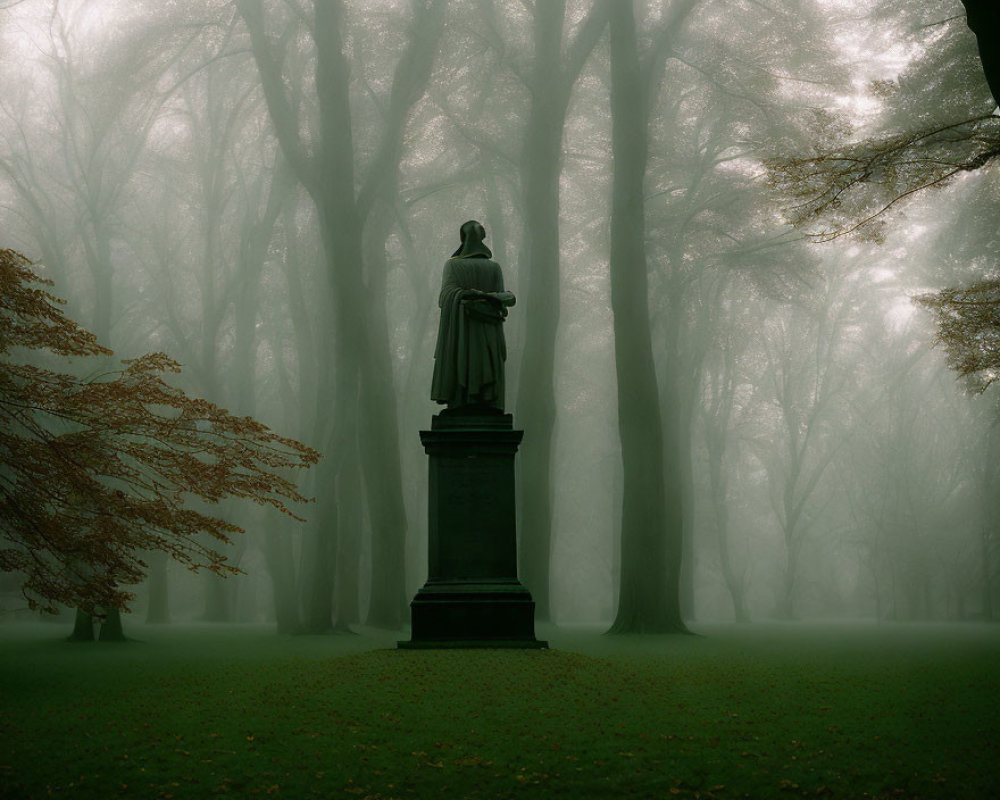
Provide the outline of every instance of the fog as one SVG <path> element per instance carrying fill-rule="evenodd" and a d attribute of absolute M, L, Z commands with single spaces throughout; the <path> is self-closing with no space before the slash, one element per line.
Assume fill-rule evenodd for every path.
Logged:
<path fill-rule="evenodd" d="M 242 574 L 224 579 L 152 553 L 126 622 L 266 622 L 282 633 L 402 627 L 427 572 L 427 459 L 417 435 L 440 409 L 429 398 L 442 270 L 466 220 L 479 220 L 516 302 L 507 321 L 506 407 L 525 436 L 517 457 L 519 575 L 535 599 L 537 621 L 642 632 L 680 630 L 692 622 L 843 619 L 904 621 L 992 619 L 996 605 L 1000 445 L 995 394 L 974 392 L 949 369 L 931 315 L 911 298 L 981 277 L 993 268 L 998 198 L 995 166 L 963 171 L 942 185 L 893 202 L 911 187 L 905 174 L 851 187 L 834 205 L 811 212 L 780 166 L 881 134 L 954 123 L 994 107 L 961 5 L 835 0 L 637 2 L 628 4 L 454 0 L 119 2 L 112 0 L 0 3 L 0 245 L 23 252 L 66 302 L 65 311 L 123 359 L 161 350 L 184 365 L 175 384 L 240 416 L 249 415 L 323 453 L 320 464 L 299 475 L 302 523 L 267 507 L 230 498 L 212 511 L 245 529 L 224 552 Z M 15 571 L 1 578 L 3 619 L 30 619 Z"/>

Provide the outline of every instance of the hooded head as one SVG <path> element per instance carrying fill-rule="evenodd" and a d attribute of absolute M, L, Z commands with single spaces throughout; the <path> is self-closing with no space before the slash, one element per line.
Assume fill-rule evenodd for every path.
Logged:
<path fill-rule="evenodd" d="M 462 224 L 460 231 L 461 246 L 453 253 L 452 258 L 492 258 L 492 252 L 484 243 L 486 233 L 482 224 L 473 219 Z"/>

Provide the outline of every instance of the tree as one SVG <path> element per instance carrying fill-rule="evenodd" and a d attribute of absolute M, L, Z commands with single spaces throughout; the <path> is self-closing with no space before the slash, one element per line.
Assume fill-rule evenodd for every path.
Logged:
<path fill-rule="evenodd" d="M 662 415 L 654 362 L 649 315 L 644 184 L 649 145 L 648 73 L 640 64 L 635 20 L 631 4 L 609 2 L 610 34 L 613 178 L 610 241 L 611 302 L 613 312 L 618 398 L 618 415 L 623 467 L 621 566 L 618 609 L 611 633 L 687 631 L 680 614 L 679 595 L 682 519 L 676 421 L 670 414 Z M 672 20 L 664 29 L 672 32 L 689 14 L 695 3 L 688 1 L 671 8 Z M 668 378 L 667 393 L 677 391 Z M 663 46 L 669 48 L 669 38 L 664 37 Z"/>
<path fill-rule="evenodd" d="M 880 242 L 888 210 L 930 188 L 939 188 L 963 173 L 980 171 L 1000 156 L 1000 121 L 992 113 L 974 113 L 987 108 L 981 79 L 985 74 L 992 96 L 989 105 L 996 101 L 1000 84 L 1000 61 L 997 57 L 997 40 L 1000 35 L 1000 11 L 984 0 L 964 0 L 969 28 L 977 35 L 979 60 L 974 42 L 958 16 L 921 29 L 945 26 L 930 56 L 918 61 L 900 78 L 899 87 L 879 87 L 894 104 L 889 122 L 904 128 L 857 143 L 830 146 L 828 141 L 813 155 L 803 158 L 771 161 L 771 183 L 792 197 L 791 223 L 805 228 L 813 240 L 827 241 L 858 231 Z M 950 365 L 980 392 L 996 380 L 1000 353 L 1000 280 L 991 276 L 967 286 L 922 295 L 916 300 L 934 313 L 938 326 L 938 341 L 945 347 Z M 950 89 L 937 113 L 928 111 L 927 96 L 943 87 Z"/>
<path fill-rule="evenodd" d="M 128 316 L 138 306 L 134 271 L 118 269 L 122 252 L 142 241 L 149 225 L 136 221 L 138 207 L 157 182 L 155 162 L 165 140 L 173 139 L 177 126 L 165 137 L 161 123 L 179 111 L 178 101 L 189 98 L 203 81 L 191 81 L 209 65 L 231 61 L 217 58 L 226 48 L 229 36 L 216 37 L 190 9 L 132 16 L 128 22 L 103 31 L 109 48 L 95 58 L 95 38 L 87 25 L 93 11 L 84 3 L 53 8 L 46 24 L 36 29 L 39 51 L 45 55 L 33 70 L 38 79 L 22 83 L 20 91 L 3 99 L 7 121 L 0 170 L 20 201 L 20 215 L 29 226 L 31 245 L 78 309 L 74 314 L 104 345 L 120 351 L 134 352 L 128 340 L 137 331 Z M 150 554 L 150 590 L 161 609 L 166 601 L 165 560 Z M 207 364 L 197 394 L 218 402 L 217 372 Z M 48 97 L 51 113 L 35 121 L 31 109 L 42 95 Z M 211 234 L 219 203 L 207 205 L 204 228 Z M 198 375 L 199 361 L 171 346 L 173 351 Z M 203 273 L 214 274 L 222 259 L 206 258 Z M 172 202 L 168 208 L 183 217 L 185 202 Z M 153 265 L 170 257 L 132 260 Z M 197 342 L 187 328 L 180 342 Z M 78 615 L 81 630 L 90 628 L 90 621 Z M 185 249 L 172 246 L 164 251 L 170 255 Z M 229 296 L 215 306 L 230 305 Z M 208 348 L 195 348 L 198 357 Z"/>
<path fill-rule="evenodd" d="M 980 170 L 1000 156 L 1000 120 L 989 112 L 996 106 L 983 75 L 996 82 L 995 48 L 983 42 L 996 41 L 995 12 L 981 0 L 968 0 L 969 24 L 980 38 L 980 59 L 977 55 L 976 43 L 961 14 L 942 20 L 924 21 L 926 12 L 905 3 L 882 10 L 880 24 L 897 26 L 918 55 L 897 79 L 874 81 L 867 93 L 882 103 L 881 132 L 860 141 L 850 141 L 857 133 L 846 118 L 839 118 L 819 111 L 812 152 L 796 157 L 777 157 L 768 162 L 770 183 L 789 198 L 788 219 L 815 241 L 828 241 L 854 232 L 878 241 L 883 237 L 888 212 L 929 189 L 940 188 L 960 175 Z"/>
<path fill-rule="evenodd" d="M 913 130 L 874 137 L 860 142 L 836 146 L 803 158 L 770 161 L 770 184 L 790 198 L 789 222 L 806 231 L 812 241 L 825 242 L 856 232 L 878 242 L 883 238 L 886 214 L 904 201 L 925 190 L 942 187 L 958 175 L 978 170 L 1000 155 L 1000 123 L 991 113 L 926 125 Z"/>
<path fill-rule="evenodd" d="M 730 494 L 730 471 L 727 467 L 727 450 L 737 450 L 730 443 L 734 438 L 733 421 L 739 383 L 747 381 L 737 368 L 741 344 L 745 347 L 748 336 L 745 328 L 730 321 L 730 325 L 716 340 L 715 345 L 707 356 L 699 409 L 704 425 L 704 438 L 710 506 L 718 545 L 719 563 L 725 585 L 732 601 L 736 622 L 749 622 L 746 597 L 748 577 L 746 564 L 739 567 L 735 564 L 730 527 L 730 512 L 732 501 Z M 745 287 L 740 285 L 741 301 L 746 302 Z M 720 306 L 725 302 L 720 291 L 717 301 Z"/>
<path fill-rule="evenodd" d="M 516 407 L 518 414 L 532 425 L 532 432 L 521 451 L 522 504 L 520 526 L 522 540 L 520 576 L 535 595 L 537 618 L 548 620 L 551 614 L 549 579 L 552 542 L 552 455 L 556 417 L 555 385 L 554 381 L 560 298 L 559 182 L 562 176 L 562 142 L 571 93 L 586 60 L 606 25 L 607 6 L 599 2 L 590 7 L 574 38 L 564 44 L 565 1 L 535 2 L 534 48 L 530 75 L 524 76 L 531 91 L 531 102 L 524 131 L 520 165 L 520 178 L 525 224 L 522 266 L 525 288 L 525 339 L 533 344 L 523 349 Z"/>
<path fill-rule="evenodd" d="M 845 428 L 847 454 L 834 469 L 831 481 L 841 482 L 837 493 L 848 499 L 852 545 L 859 570 L 858 599 L 881 619 L 923 619 L 941 614 L 946 598 L 949 616 L 964 619 L 978 601 L 980 533 L 992 518 L 981 503 L 987 493 L 995 495 L 995 471 L 988 463 L 988 434 L 984 436 L 976 406 L 985 411 L 985 403 L 956 403 L 945 365 L 915 339 L 913 327 L 927 329 L 929 320 L 915 314 L 905 322 L 880 317 L 876 305 L 865 308 L 862 339 L 868 357 L 851 359 L 851 368 L 864 391 L 853 395 L 851 417 Z M 874 290 L 898 296 L 899 287 L 887 281 Z"/>
<path fill-rule="evenodd" d="M 756 4 L 736 3 L 726 15 L 717 15 L 712 4 L 701 2 L 690 9 L 690 23 L 683 17 L 684 4 L 673 3 L 671 16 L 658 21 L 660 44 L 647 55 L 651 158 L 647 170 L 647 232 L 653 336 L 658 345 L 656 361 L 661 381 L 668 371 L 673 391 L 661 392 L 662 414 L 676 419 L 683 528 L 680 587 L 682 617 L 689 620 L 695 616 L 694 583 L 698 506 L 694 485 L 693 443 L 701 384 L 708 379 L 708 350 L 732 321 L 720 302 L 727 284 L 741 275 L 773 294 L 776 280 L 783 282 L 804 269 L 808 261 L 776 219 L 754 176 L 765 150 L 779 140 L 789 147 L 803 139 L 803 104 L 814 106 L 836 86 L 843 70 L 824 44 L 826 29 L 809 3 L 793 2 L 763 8 Z M 790 60 L 787 51 L 774 43 L 792 38 L 800 44 L 797 56 Z"/>
<path fill-rule="evenodd" d="M 978 43 L 978 48 L 984 72 L 994 98 L 1000 105 L 1000 40 L 1000 11 L 992 0 L 961 0 L 966 9 L 969 28 L 975 33 Z"/>
<path fill-rule="evenodd" d="M 963 288 L 950 288 L 918 297 L 916 301 L 933 312 L 938 328 L 937 340 L 945 349 L 949 365 L 977 392 L 982 392 L 1000 377 L 1000 278 L 990 277 Z"/>
<path fill-rule="evenodd" d="M 52 355 L 80 359 L 113 355 L 90 333 L 62 314 L 58 299 L 45 288 L 53 283 L 34 273 L 28 260 L 12 250 L 0 250 L 0 452 L 3 466 L 0 470 L 0 569 L 23 573 L 22 591 L 30 607 L 52 612 L 58 602 L 94 613 L 99 609 L 124 609 L 132 595 L 125 587 L 145 577 L 144 551 L 164 551 L 191 568 L 226 574 L 237 572 L 216 549 L 203 543 L 202 535 L 223 545 L 241 528 L 189 506 L 189 500 L 212 504 L 229 497 L 246 498 L 296 518 L 288 504 L 305 500 L 283 471 L 317 463 L 320 454 L 298 442 L 277 434 L 249 417 L 237 417 L 205 400 L 189 397 L 163 380 L 163 373 L 177 373 L 180 366 L 162 353 L 147 354 L 87 379 L 43 366 Z"/>
<path fill-rule="evenodd" d="M 776 611 L 779 618 L 795 618 L 803 550 L 815 528 L 817 496 L 824 483 L 824 478 L 847 437 L 835 427 L 839 417 L 837 405 L 851 385 L 851 373 L 842 357 L 856 311 L 854 299 L 838 280 L 829 280 L 814 308 L 789 306 L 781 313 L 776 310 L 766 315 L 768 362 L 764 378 L 770 389 L 774 428 L 756 443 L 757 456 L 766 470 L 771 504 L 780 531 L 784 558 L 781 585 L 776 594 Z"/>
<path fill-rule="evenodd" d="M 443 25 L 446 0 L 415 3 L 404 52 L 397 62 L 384 108 L 384 122 L 376 148 L 364 171 L 357 168 L 355 105 L 352 100 L 350 66 L 345 46 L 349 32 L 346 5 L 339 0 L 315 0 L 311 17 L 303 15 L 315 56 L 315 96 L 317 125 L 309 131 L 302 122 L 284 70 L 286 37 L 275 43 L 267 36 L 265 11 L 259 0 L 241 0 L 238 7 L 247 27 L 269 113 L 285 161 L 314 202 L 325 254 L 335 329 L 333 348 L 337 373 L 333 383 L 335 417 L 324 436 L 338 453 L 357 451 L 357 459 L 337 459 L 328 497 L 340 507 L 328 510 L 330 522 L 316 535 L 314 564 L 315 602 L 307 601 L 306 627 L 317 632 L 332 627 L 332 565 L 337 539 L 337 512 L 356 526 L 363 516 L 358 495 L 362 493 L 371 530 L 371 594 L 369 622 L 394 629 L 405 623 L 406 613 L 404 552 L 407 527 L 403 497 L 397 410 L 386 309 L 386 245 L 391 227 L 385 220 L 395 205 L 406 128 L 413 106 L 420 100 L 429 81 Z M 362 479 L 361 492 L 355 491 L 359 471 Z"/>

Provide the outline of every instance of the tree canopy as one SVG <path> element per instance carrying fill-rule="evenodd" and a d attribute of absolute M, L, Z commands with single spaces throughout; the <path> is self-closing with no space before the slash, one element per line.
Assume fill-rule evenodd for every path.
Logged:
<path fill-rule="evenodd" d="M 1000 378 L 1000 279 L 994 276 L 963 287 L 949 288 L 919 297 L 918 302 L 933 311 L 938 327 L 938 340 L 945 348 L 950 366 L 978 392 L 982 392 Z"/>
<path fill-rule="evenodd" d="M 906 5 L 884 9 L 879 23 L 896 31 L 895 36 L 909 53 L 909 63 L 894 80 L 875 80 L 864 90 L 881 108 L 873 131 L 845 112 L 829 116 L 807 151 L 794 155 L 783 153 L 768 162 L 770 183 L 789 199 L 785 216 L 813 241 L 828 241 L 850 234 L 882 242 L 890 217 L 886 212 L 900 210 L 906 202 L 927 190 L 942 187 L 962 175 L 981 170 L 1000 156 L 1000 118 L 991 113 L 996 106 L 991 92 L 999 78 L 994 60 L 998 33 L 996 13 L 978 0 L 968 0 L 969 15 L 917 24 L 915 13 Z"/>
<path fill-rule="evenodd" d="M 895 84 L 876 87 L 889 106 L 884 131 L 860 141 L 848 141 L 849 127 L 818 141 L 810 154 L 799 157 L 775 159 L 769 163 L 770 183 L 789 198 L 788 220 L 814 241 L 829 241 L 852 233 L 877 242 L 884 241 L 889 212 L 925 190 L 940 188 L 962 175 L 981 171 L 1000 157 L 1000 120 L 995 113 L 981 113 L 1000 96 L 1000 60 L 997 55 L 1000 32 L 1000 11 L 984 0 L 963 0 L 968 17 L 958 17 L 921 28 L 945 28 L 923 44 L 925 55 L 915 60 Z M 920 295 L 916 302 L 933 312 L 938 328 L 937 341 L 945 347 L 949 365 L 979 393 L 1000 378 L 1000 283 L 991 268 L 987 276 L 968 285 Z M 957 76 L 963 91 L 951 92 L 947 102 L 934 109 L 926 107 L 927 90 Z M 978 219 L 977 209 L 969 207 L 961 215 Z M 985 77 L 993 97 L 987 98 L 981 79 Z M 963 23 L 977 36 L 975 47 Z"/>
<path fill-rule="evenodd" d="M 85 378 L 46 366 L 60 355 L 80 364 L 83 359 L 98 359 L 102 368 L 111 352 L 61 311 L 60 300 L 46 289 L 53 282 L 37 275 L 28 260 L 12 250 L 0 250 L 0 464 L 0 569 L 23 574 L 22 591 L 30 606 L 52 611 L 56 602 L 84 609 L 125 607 L 132 594 L 125 588 L 145 577 L 145 551 L 164 551 L 193 569 L 205 568 L 224 575 L 236 571 L 214 547 L 242 529 L 231 523 L 191 506 L 191 499 L 213 504 L 226 497 L 246 498 L 297 518 L 289 504 L 306 500 L 285 472 L 317 463 L 320 454 L 295 440 L 280 436 L 250 417 L 238 417 L 205 400 L 190 397 L 164 380 L 164 374 L 179 372 L 180 366 L 163 353 L 147 354 Z"/>

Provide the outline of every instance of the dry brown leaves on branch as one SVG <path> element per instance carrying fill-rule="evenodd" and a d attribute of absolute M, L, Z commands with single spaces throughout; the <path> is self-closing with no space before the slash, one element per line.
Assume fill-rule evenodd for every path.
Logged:
<path fill-rule="evenodd" d="M 944 346 L 950 366 L 966 379 L 975 391 L 982 392 L 1000 377 L 1000 277 L 992 277 L 963 288 L 951 288 L 918 297 L 917 302 L 931 310 L 935 316 L 938 328 L 938 341 Z"/>
<path fill-rule="evenodd" d="M 0 569 L 23 574 L 22 590 L 30 606 L 53 610 L 55 602 L 90 610 L 99 607 L 124 607 L 132 595 L 122 588 L 145 577 L 142 551 L 163 550 L 192 568 L 207 568 L 222 574 L 236 572 L 209 542 L 224 543 L 239 527 L 185 506 L 186 499 L 215 502 L 228 497 L 246 498 L 297 518 L 288 505 L 306 500 L 282 471 L 314 465 L 320 454 L 248 417 L 235 416 L 205 400 L 189 397 L 163 380 L 164 373 L 179 372 L 179 366 L 162 352 L 143 356 L 89 381 L 39 365 L 44 352 L 79 358 L 112 355 L 91 334 L 63 315 L 59 300 L 43 288 L 52 284 L 34 273 L 28 260 L 11 250 L 0 251 Z"/>
<path fill-rule="evenodd" d="M 957 175 L 979 169 L 1000 155 L 1000 118 L 983 115 L 962 121 L 896 135 L 875 138 L 829 150 L 810 157 L 794 159 L 773 159 L 767 163 L 769 184 L 790 201 L 786 212 L 790 222 L 816 241 L 828 241 L 853 232 L 878 242 L 882 236 L 881 223 L 886 213 L 908 198 L 924 190 L 942 186 Z"/>

